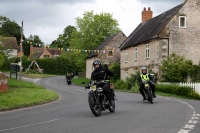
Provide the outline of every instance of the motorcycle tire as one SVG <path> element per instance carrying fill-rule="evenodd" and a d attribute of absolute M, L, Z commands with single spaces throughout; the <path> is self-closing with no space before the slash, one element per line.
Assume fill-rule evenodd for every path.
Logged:
<path fill-rule="evenodd" d="M 115 112 L 115 101 L 113 101 L 112 107 L 111 104 L 108 108 L 111 113 Z"/>
<path fill-rule="evenodd" d="M 150 89 L 147 90 L 148 96 L 148 100 L 152 105 L 153 103 L 153 99 L 152 95 L 150 91 Z"/>
<path fill-rule="evenodd" d="M 89 92 L 88 97 L 89 106 L 92 112 L 95 116 L 100 116 L 102 112 L 102 110 L 101 105 L 96 103 L 94 97 L 92 93 L 90 93 Z"/>

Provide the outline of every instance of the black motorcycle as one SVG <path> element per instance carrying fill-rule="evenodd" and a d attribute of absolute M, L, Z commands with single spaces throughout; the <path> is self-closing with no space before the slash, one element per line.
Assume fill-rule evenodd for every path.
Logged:
<path fill-rule="evenodd" d="M 108 83 L 104 80 L 98 82 L 94 81 L 90 81 L 89 88 L 90 86 L 89 90 L 88 97 L 89 106 L 92 112 L 95 116 L 100 116 L 103 110 L 104 111 L 108 109 L 111 113 L 115 112 L 115 103 L 116 97 L 113 89 L 111 89 L 111 92 L 113 99 L 112 105 L 110 105 L 106 96 L 103 92 L 103 88 L 99 86 L 101 85 L 100 84 L 104 83 Z"/>
<path fill-rule="evenodd" d="M 72 82 L 70 78 L 67 79 L 67 83 L 69 86 Z"/>
<path fill-rule="evenodd" d="M 153 98 L 154 98 L 152 94 L 151 88 L 149 84 L 149 81 L 143 81 L 144 85 L 145 96 L 148 101 L 152 104 L 153 104 Z"/>

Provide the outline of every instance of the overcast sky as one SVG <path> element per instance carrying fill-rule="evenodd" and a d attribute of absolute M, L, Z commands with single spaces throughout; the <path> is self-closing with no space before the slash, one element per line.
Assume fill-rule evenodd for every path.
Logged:
<path fill-rule="evenodd" d="M 24 22 L 24 34 L 27 39 L 30 35 L 30 34 L 34 35 L 38 35 L 45 44 L 50 44 L 52 41 L 57 39 L 59 34 L 63 33 L 64 28 L 70 25 L 75 27 L 75 18 L 80 17 L 82 18 L 84 11 L 93 11 L 98 14 L 102 12 L 109 13 L 113 14 L 113 18 L 117 20 L 119 24 L 120 29 L 123 31 L 126 36 L 129 36 L 131 33 L 138 25 L 141 21 L 141 13 L 144 7 L 150 7 L 153 12 L 153 17 L 154 17 L 180 4 L 184 2 L 184 0 L 0 0 L 0 15 L 4 16 L 8 18 L 12 21 L 15 21 L 21 26 L 22 19 Z"/>

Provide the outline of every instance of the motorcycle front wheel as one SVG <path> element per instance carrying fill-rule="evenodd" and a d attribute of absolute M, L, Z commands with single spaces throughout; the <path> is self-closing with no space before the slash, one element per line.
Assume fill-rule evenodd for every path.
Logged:
<path fill-rule="evenodd" d="M 92 93 L 90 93 L 89 92 L 88 97 L 89 106 L 92 112 L 95 116 L 100 116 L 102 111 L 101 105 L 96 103 L 95 99 Z"/>
<path fill-rule="evenodd" d="M 149 102 L 152 104 L 153 104 L 153 99 L 152 94 L 150 90 L 150 89 L 145 90 L 147 91 L 147 95 L 149 97 L 147 97 Z"/>
<path fill-rule="evenodd" d="M 108 107 L 110 108 L 108 108 L 111 113 L 115 112 L 115 101 L 113 99 L 112 103 L 113 104 Z"/>

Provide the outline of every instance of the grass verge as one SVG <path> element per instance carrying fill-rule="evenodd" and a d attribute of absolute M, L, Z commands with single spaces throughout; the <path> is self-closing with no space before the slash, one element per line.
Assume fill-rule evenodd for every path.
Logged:
<path fill-rule="evenodd" d="M 8 90 L 9 91 L 0 93 L 0 111 L 5 111 L 20 108 L 32 106 L 46 103 L 52 101 L 56 100 L 59 97 L 57 93 L 46 89 L 46 88 L 43 87 L 33 83 L 25 81 L 21 81 L 14 79 L 8 79 Z"/>

